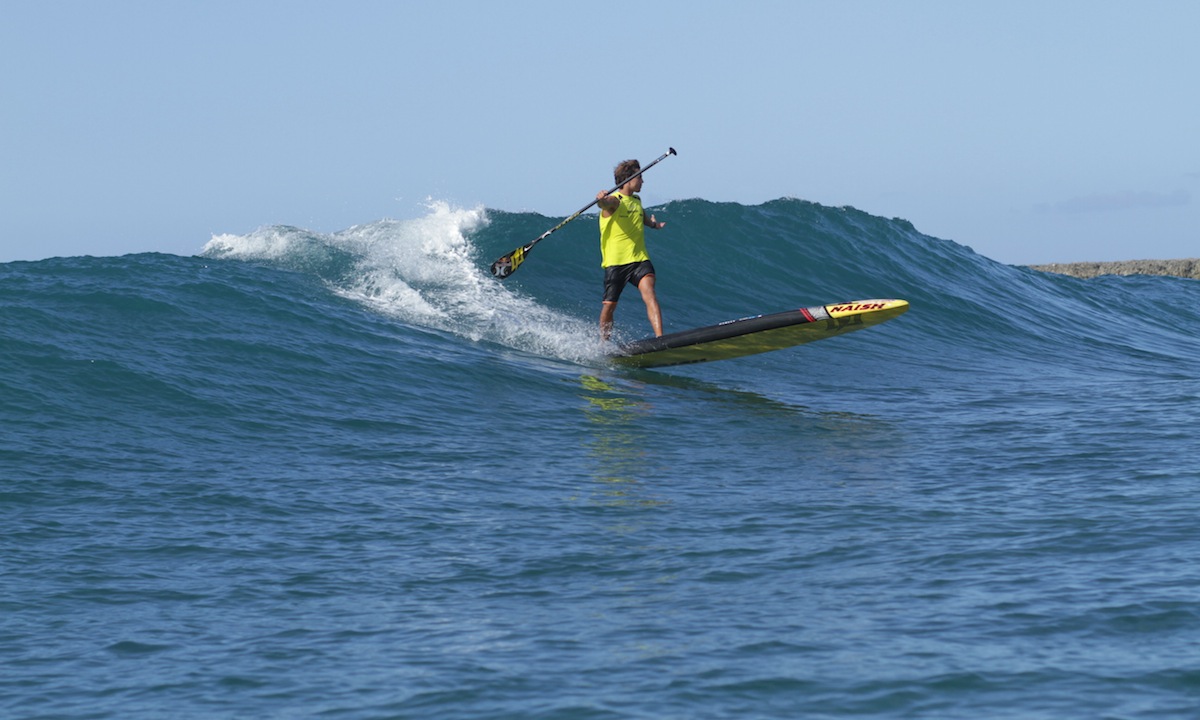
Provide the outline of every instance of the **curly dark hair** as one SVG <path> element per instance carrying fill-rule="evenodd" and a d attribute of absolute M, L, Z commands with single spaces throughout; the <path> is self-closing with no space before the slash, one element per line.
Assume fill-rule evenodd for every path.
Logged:
<path fill-rule="evenodd" d="M 618 186 L 623 186 L 626 182 L 640 171 L 640 163 L 635 158 L 621 162 L 614 170 L 614 180 Z"/>

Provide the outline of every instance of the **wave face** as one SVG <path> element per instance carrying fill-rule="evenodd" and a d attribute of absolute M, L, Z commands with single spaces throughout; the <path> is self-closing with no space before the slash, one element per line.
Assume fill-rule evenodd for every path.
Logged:
<path fill-rule="evenodd" d="M 0 501 L 7 529 L 0 541 L 6 668 L 0 683 L 0 714 L 15 716 L 162 717 L 333 715 L 372 717 L 964 716 L 1016 717 L 1187 715 L 1194 703 L 1198 572 L 1194 563 L 1200 447 L 1194 428 L 1200 392 L 1200 282 L 1162 277 L 1069 278 L 998 263 L 898 220 L 786 198 L 755 206 L 687 199 L 651 209 L 668 227 L 648 235 L 667 332 L 796 307 L 878 297 L 909 300 L 907 315 L 857 334 L 739 360 L 650 372 L 608 367 L 597 331 L 601 277 L 595 216 L 577 219 L 537 246 L 517 273 L 502 283 L 487 273 L 491 261 L 557 224 L 558 218 L 434 204 L 422 219 L 374 222 L 329 234 L 282 226 L 212 238 L 199 255 L 62 258 L 0 265 Z M 650 333 L 639 297 L 627 291 L 616 316 L 621 340 Z"/>

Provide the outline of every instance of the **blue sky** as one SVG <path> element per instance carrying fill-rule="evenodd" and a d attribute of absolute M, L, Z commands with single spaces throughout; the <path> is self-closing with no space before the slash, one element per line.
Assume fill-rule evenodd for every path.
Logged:
<path fill-rule="evenodd" d="M 956 241 L 1003 263 L 1200 257 L 1200 41 L 1200 4 L 1193 0 L 923 1 L 686 0 L 619 4 L 554 1 L 317 2 L 252 0 L 189 2 L 0 0 L 0 261 L 152 251 L 194 255 L 214 233 L 247 233 L 262 225 L 285 224 L 321 231 L 425 214 L 427 200 L 565 217 L 610 184 L 612 165 L 628 156 L 651 160 L 673 145 L 680 154 L 649 172 L 643 198 L 650 204 L 694 197 L 751 204 L 787 196 L 909 220 L 924 233 Z"/>

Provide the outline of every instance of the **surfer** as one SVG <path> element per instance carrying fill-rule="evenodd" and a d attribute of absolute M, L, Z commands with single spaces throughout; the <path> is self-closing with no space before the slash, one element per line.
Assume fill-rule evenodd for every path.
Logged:
<path fill-rule="evenodd" d="M 662 317 L 655 290 L 655 271 L 645 247 L 644 228 L 662 229 L 666 223 L 657 221 L 653 215 L 646 215 L 637 192 L 644 186 L 639 162 L 635 159 L 622 162 L 614 169 L 614 180 L 620 187 L 611 194 L 601 190 L 597 195 L 597 203 L 601 210 L 599 221 L 604 286 L 600 322 L 601 339 L 608 340 L 611 335 L 616 306 L 626 284 L 631 284 L 638 288 L 645 304 L 648 318 L 656 337 L 662 336 Z"/>

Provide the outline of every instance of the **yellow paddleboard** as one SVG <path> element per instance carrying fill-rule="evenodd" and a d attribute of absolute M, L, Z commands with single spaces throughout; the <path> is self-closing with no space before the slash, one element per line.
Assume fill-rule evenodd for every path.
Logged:
<path fill-rule="evenodd" d="M 639 340 L 622 345 L 612 357 L 612 362 L 626 366 L 648 368 L 697 363 L 733 358 L 781 349 L 840 335 L 881 323 L 903 314 L 909 307 L 908 301 L 896 299 L 873 299 L 831 304 L 738 319 L 710 326 Z"/>

